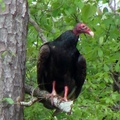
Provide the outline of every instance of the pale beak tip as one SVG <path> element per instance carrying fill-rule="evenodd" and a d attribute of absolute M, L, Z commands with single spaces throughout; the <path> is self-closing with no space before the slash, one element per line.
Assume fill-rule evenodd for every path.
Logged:
<path fill-rule="evenodd" d="M 89 35 L 91 35 L 93 39 L 94 36 L 94 32 L 92 31 L 91 31 L 90 30 Z"/>

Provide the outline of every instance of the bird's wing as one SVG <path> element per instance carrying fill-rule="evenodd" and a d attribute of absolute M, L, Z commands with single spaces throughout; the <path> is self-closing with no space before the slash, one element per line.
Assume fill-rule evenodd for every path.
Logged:
<path fill-rule="evenodd" d="M 78 97 L 79 93 L 80 93 L 85 80 L 86 74 L 86 62 L 85 58 L 81 55 L 79 53 L 78 61 L 77 59 L 76 66 L 75 79 L 76 84 L 75 97 L 76 99 Z"/>
<path fill-rule="evenodd" d="M 50 55 L 50 49 L 48 44 L 46 43 L 44 44 L 40 47 L 40 49 L 38 58 L 37 67 L 37 80 L 38 84 L 41 89 L 44 89 L 44 80 L 45 70 L 46 66 L 45 68 L 46 62 L 47 62 Z"/>

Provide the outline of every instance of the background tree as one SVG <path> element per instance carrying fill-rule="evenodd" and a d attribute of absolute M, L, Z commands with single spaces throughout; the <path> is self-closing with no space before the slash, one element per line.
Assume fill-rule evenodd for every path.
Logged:
<path fill-rule="evenodd" d="M 0 1 L 0 120 L 22 120 L 23 118 L 23 107 L 20 107 L 22 106 L 16 104 L 16 99 L 18 98 L 23 99 L 24 97 L 24 88 L 25 70 L 26 50 L 26 43 L 27 27 L 28 17 L 27 8 L 27 4 L 26 0 L 21 0 L 23 1 L 18 0 L 14 1 L 9 1 L 3 0 L 5 1 Z"/>
<path fill-rule="evenodd" d="M 78 20 L 85 23 L 95 32 L 95 36 L 93 39 L 89 37 L 82 35 L 77 47 L 82 54 L 84 55 L 87 60 L 87 78 L 81 93 L 79 97 L 75 103 L 73 109 L 73 113 L 69 116 L 64 113 L 58 114 L 55 118 L 51 118 L 54 119 L 60 120 L 62 119 L 77 120 L 81 119 L 86 120 L 96 120 L 94 119 L 101 120 L 103 119 L 108 120 L 115 120 L 120 118 L 120 103 L 119 105 L 120 94 L 116 91 L 115 93 L 113 90 L 113 83 L 115 84 L 113 77 L 114 73 L 119 73 L 120 71 L 120 52 L 119 54 L 120 46 L 120 6 L 119 8 L 120 2 L 117 0 L 110 0 L 109 2 L 106 0 L 101 1 L 99 0 L 65 0 L 67 1 L 61 0 L 39 0 L 35 1 L 29 0 L 29 5 L 31 17 L 28 34 L 27 55 L 27 62 L 26 83 L 32 85 L 37 86 L 36 81 L 36 63 L 38 55 L 39 48 L 45 40 L 46 35 L 47 41 L 51 41 L 57 37 L 66 30 L 71 29 L 75 25 Z M 35 120 L 41 119 L 50 120 L 52 115 L 53 111 L 45 109 L 40 103 L 37 103 L 32 106 L 25 109 L 25 119 L 30 120 L 34 119 Z M 26 95 L 26 100 L 30 96 Z M 119 74 L 117 78 L 120 78 Z M 119 85 L 119 80 L 118 83 L 117 85 Z"/>

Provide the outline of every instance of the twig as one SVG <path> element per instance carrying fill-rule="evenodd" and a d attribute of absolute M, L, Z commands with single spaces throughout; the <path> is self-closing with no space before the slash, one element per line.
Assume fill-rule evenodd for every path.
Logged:
<path fill-rule="evenodd" d="M 28 102 L 24 102 L 20 101 L 20 105 L 29 106 L 30 106 L 34 103 L 38 101 L 38 98 L 35 98 L 33 99 Z"/>
<path fill-rule="evenodd" d="M 105 40 L 107 40 L 109 36 L 111 27 L 111 24 L 109 24 L 109 28 L 107 29 L 106 34 Z"/>
<path fill-rule="evenodd" d="M 118 87 L 119 91 L 117 92 L 120 92 L 120 86 L 119 82 L 115 79 L 115 75 L 119 75 L 117 73 L 113 72 L 110 73 L 113 80 L 116 86 Z"/>
<path fill-rule="evenodd" d="M 112 110 L 115 110 L 113 111 L 118 110 L 116 111 L 120 110 L 120 106 L 118 105 L 116 105 L 112 107 Z"/>
<path fill-rule="evenodd" d="M 77 23 L 81 23 L 81 22 L 76 14 L 74 13 L 72 16 L 76 22 Z"/>
<path fill-rule="evenodd" d="M 47 39 L 43 33 L 43 31 L 39 26 L 34 20 L 34 18 L 33 20 L 30 16 L 29 18 L 29 21 L 35 28 L 38 32 L 40 39 L 41 37 L 42 42 L 47 42 Z"/>

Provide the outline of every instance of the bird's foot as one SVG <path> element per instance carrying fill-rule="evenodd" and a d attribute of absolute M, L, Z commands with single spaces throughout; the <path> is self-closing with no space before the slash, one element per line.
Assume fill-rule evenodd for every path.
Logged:
<path fill-rule="evenodd" d="M 58 95 L 57 94 L 56 92 L 52 92 L 52 93 L 46 95 L 46 97 L 51 99 L 51 105 L 54 105 L 53 98 Z"/>
<path fill-rule="evenodd" d="M 63 101 L 67 102 L 68 101 L 67 96 L 68 98 L 68 91 L 69 89 L 67 85 L 64 87 L 64 96 L 61 100 L 61 103 Z"/>
<path fill-rule="evenodd" d="M 47 93 L 46 98 L 52 98 L 56 96 L 57 95 L 55 95 L 51 93 L 49 94 L 48 95 Z"/>
<path fill-rule="evenodd" d="M 69 100 L 65 97 L 61 97 L 61 102 L 67 102 Z"/>
<path fill-rule="evenodd" d="M 47 95 L 48 98 L 52 98 L 57 95 L 56 91 L 54 90 L 53 89 L 52 93 L 48 94 Z"/>

